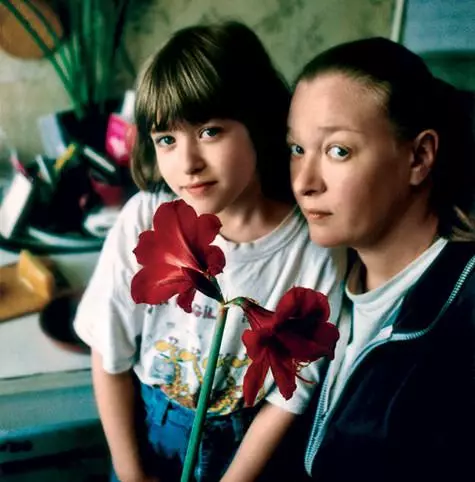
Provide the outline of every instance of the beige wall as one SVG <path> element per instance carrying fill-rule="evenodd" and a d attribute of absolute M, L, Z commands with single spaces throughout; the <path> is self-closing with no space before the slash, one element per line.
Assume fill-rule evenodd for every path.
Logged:
<path fill-rule="evenodd" d="M 394 0 L 154 0 L 149 2 L 141 1 L 145 6 L 135 14 L 128 28 L 126 37 L 129 52 L 136 68 L 166 40 L 170 33 L 178 28 L 198 22 L 227 18 L 240 19 L 255 29 L 268 48 L 278 67 L 290 81 L 300 67 L 319 51 L 342 41 L 374 35 L 389 36 L 391 19 Z M 20 151 L 22 158 L 27 161 L 35 154 L 42 151 L 36 124 L 37 116 L 68 108 L 69 100 L 54 72 L 47 61 L 23 61 L 15 59 L 0 51 L 0 124 Z"/>

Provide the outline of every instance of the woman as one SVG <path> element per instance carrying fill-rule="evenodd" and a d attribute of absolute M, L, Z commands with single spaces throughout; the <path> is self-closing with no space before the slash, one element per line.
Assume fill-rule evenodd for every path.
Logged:
<path fill-rule="evenodd" d="M 421 59 L 404 47 L 380 37 L 342 44 L 315 57 L 300 74 L 291 106 L 288 141 L 292 154 L 291 167 L 294 192 L 307 220 L 313 242 L 323 246 L 348 246 L 354 259 L 347 276 L 345 307 L 339 321 L 341 338 L 320 393 L 317 410 L 305 458 L 306 471 L 318 482 L 345 481 L 452 481 L 475 480 L 473 461 L 475 448 L 475 238 L 473 221 L 469 217 L 475 185 L 472 178 L 475 162 L 472 124 L 461 92 L 433 77 Z"/>

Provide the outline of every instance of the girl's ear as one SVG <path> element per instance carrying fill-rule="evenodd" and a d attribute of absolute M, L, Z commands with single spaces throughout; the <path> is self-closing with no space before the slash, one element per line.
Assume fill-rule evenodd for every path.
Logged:
<path fill-rule="evenodd" d="M 423 183 L 427 178 L 433 167 L 438 149 L 439 139 L 437 132 L 433 130 L 424 130 L 413 140 L 413 156 L 411 168 L 410 183 L 412 185 L 417 186 Z"/>

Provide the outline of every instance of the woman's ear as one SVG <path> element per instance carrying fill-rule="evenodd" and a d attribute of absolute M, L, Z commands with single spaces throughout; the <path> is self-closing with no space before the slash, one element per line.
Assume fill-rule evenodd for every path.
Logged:
<path fill-rule="evenodd" d="M 424 130 L 413 140 L 413 156 L 411 168 L 410 183 L 415 186 L 422 184 L 427 178 L 433 167 L 438 149 L 439 139 L 437 132 L 433 130 Z"/>

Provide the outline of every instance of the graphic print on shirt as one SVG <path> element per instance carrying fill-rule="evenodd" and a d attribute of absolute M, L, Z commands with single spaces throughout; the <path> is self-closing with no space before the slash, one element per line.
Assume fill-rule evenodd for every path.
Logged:
<path fill-rule="evenodd" d="M 199 349 L 193 349 L 189 350 L 181 348 L 178 344 L 178 340 L 174 338 L 167 340 L 160 340 L 156 342 L 154 347 L 158 354 L 154 357 L 150 375 L 163 382 L 157 385 L 166 395 L 185 407 L 194 409 L 197 405 L 199 391 L 192 393 L 189 383 L 184 382 L 193 374 L 196 386 L 201 386 L 206 368 L 208 357 L 201 358 L 201 353 Z M 220 375 L 222 382 L 218 388 L 213 389 L 210 401 L 210 412 L 224 414 L 239 409 L 242 398 L 242 382 L 245 371 L 251 360 L 245 355 L 241 358 L 228 354 L 220 354 L 217 363 L 217 370 Z"/>

